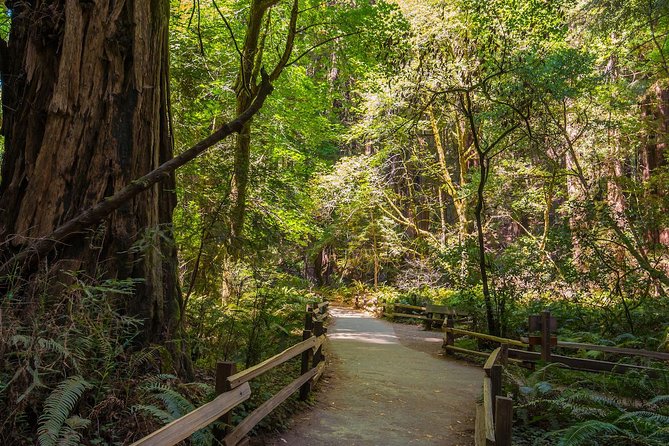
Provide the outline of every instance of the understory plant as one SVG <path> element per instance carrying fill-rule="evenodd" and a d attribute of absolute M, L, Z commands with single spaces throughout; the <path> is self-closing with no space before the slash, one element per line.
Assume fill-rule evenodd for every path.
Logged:
<path fill-rule="evenodd" d="M 515 402 L 516 427 L 514 431 L 515 445 L 600 446 L 609 445 L 632 446 L 640 445 L 649 446 L 667 445 L 669 441 L 669 390 L 666 379 L 643 379 L 635 372 L 623 375 L 597 374 L 567 370 L 555 362 L 531 372 L 511 368 L 507 376 L 512 383 L 511 389 Z"/>
<path fill-rule="evenodd" d="M 141 321 L 123 314 L 119 309 L 124 298 L 132 293 L 135 285 L 132 281 L 94 279 L 71 272 L 66 284 L 62 284 L 57 295 L 52 289 L 38 294 L 36 299 L 27 302 L 11 295 L 0 303 L 1 327 L 0 336 L 0 411 L 3 415 L 0 427 L 1 444 L 52 446 L 88 444 L 121 444 L 155 430 L 165 419 L 157 420 L 148 413 L 135 410 L 140 407 L 148 408 L 154 403 L 157 410 L 167 410 L 174 418 L 192 409 L 193 405 L 206 399 L 206 392 L 195 392 L 189 387 L 178 388 L 176 380 L 167 382 L 161 378 L 165 370 L 172 374 L 170 354 L 162 345 L 139 349 L 135 341 Z M 192 402 L 180 394 L 193 398 Z"/>

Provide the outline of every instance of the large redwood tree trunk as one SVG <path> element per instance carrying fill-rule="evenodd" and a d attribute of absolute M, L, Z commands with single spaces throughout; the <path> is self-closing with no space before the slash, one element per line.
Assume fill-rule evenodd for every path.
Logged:
<path fill-rule="evenodd" d="M 58 226 L 172 157 L 171 131 L 169 116 L 168 28 L 169 0 L 18 0 L 5 2 L 13 15 L 6 59 L 3 63 L 3 129 L 5 147 L 0 188 L 0 252 L 4 260 L 24 247 L 29 240 L 48 235 Z M 159 342 L 169 338 L 177 318 L 179 293 L 176 275 L 176 253 L 171 240 L 172 213 L 175 205 L 174 180 L 173 176 L 132 200 L 87 234 L 72 238 L 40 261 L 39 268 L 53 271 L 82 270 L 99 278 L 138 279 L 134 296 L 126 303 L 128 312 L 144 319 L 144 342 Z M 30 283 L 37 271 L 33 268 L 23 275 Z"/>

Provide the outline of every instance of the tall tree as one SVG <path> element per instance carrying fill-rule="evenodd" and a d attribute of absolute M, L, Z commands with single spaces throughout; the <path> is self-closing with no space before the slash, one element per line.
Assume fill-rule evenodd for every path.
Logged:
<path fill-rule="evenodd" d="M 5 146 L 0 187 L 0 251 L 4 260 L 21 250 L 31 241 L 48 236 L 61 225 L 172 158 L 172 138 L 169 111 L 169 87 L 168 42 L 169 1 L 107 0 L 94 2 L 33 0 L 5 2 L 12 18 L 6 58 L 3 62 L 3 129 Z M 128 302 L 128 311 L 144 319 L 144 342 L 154 342 L 169 338 L 176 316 L 179 297 L 176 273 L 176 255 L 171 236 L 172 211 L 175 205 L 174 176 L 170 173 L 167 179 L 150 187 L 147 193 L 130 199 L 82 237 L 73 238 L 59 245 L 22 275 L 22 280 L 33 280 L 37 272 L 47 273 L 63 270 L 84 271 L 90 275 L 121 279 L 136 279 L 136 293 Z"/>

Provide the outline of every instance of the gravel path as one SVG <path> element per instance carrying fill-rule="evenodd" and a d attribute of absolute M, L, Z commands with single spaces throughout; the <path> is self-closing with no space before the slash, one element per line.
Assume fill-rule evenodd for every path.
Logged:
<path fill-rule="evenodd" d="M 292 427 L 286 432 L 264 441 L 266 445 L 317 446 L 343 445 L 362 446 L 372 445 L 395 446 L 416 445 L 473 446 L 473 432 L 475 401 L 480 393 L 482 374 L 480 368 L 452 359 L 440 357 L 441 332 L 424 332 L 414 326 L 389 323 L 350 309 L 330 308 L 335 322 L 329 329 L 329 342 L 327 346 L 328 371 L 319 386 L 314 407 L 310 410 L 295 416 Z"/>

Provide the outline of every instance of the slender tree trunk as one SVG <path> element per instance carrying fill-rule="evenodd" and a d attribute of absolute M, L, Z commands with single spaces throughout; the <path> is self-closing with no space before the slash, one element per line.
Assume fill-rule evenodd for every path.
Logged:
<path fill-rule="evenodd" d="M 498 328 L 496 322 L 489 285 L 486 257 L 486 248 L 483 225 L 484 192 L 488 174 L 488 161 L 484 152 L 479 151 L 479 163 L 480 177 L 477 192 L 477 202 L 474 210 L 477 228 L 477 235 L 479 254 L 479 267 L 481 276 L 482 290 L 485 302 L 488 328 L 489 333 L 496 335 L 499 334 Z"/>
<path fill-rule="evenodd" d="M 173 157 L 169 115 L 168 28 L 169 4 L 168 0 L 141 0 L 83 2 L 78 0 L 50 1 L 7 1 L 12 13 L 12 26 L 4 69 L 3 100 L 5 149 L 0 187 L 0 236 L 2 258 L 6 258 L 21 250 L 29 241 L 50 235 L 57 227 Z M 144 319 L 142 342 L 160 342 L 171 338 L 178 317 L 179 295 L 176 271 L 176 255 L 171 232 L 172 213 L 175 205 L 174 176 L 170 177 L 129 201 L 88 234 L 61 245 L 39 264 L 57 270 L 82 270 L 92 275 L 120 279 L 137 279 L 135 294 L 127 303 L 128 312 Z M 24 273 L 26 281 L 34 280 L 36 269 L 32 268 Z"/>
<path fill-rule="evenodd" d="M 482 289 L 486 311 L 488 330 L 490 334 L 499 334 L 499 329 L 496 321 L 489 284 L 486 257 L 486 247 L 483 229 L 484 192 L 489 172 L 489 159 L 486 153 L 493 148 L 491 147 L 484 149 L 479 141 L 478 130 L 474 116 L 474 111 L 469 91 L 461 97 L 461 104 L 468 121 L 473 140 L 473 145 L 478 156 L 480 178 L 477 190 L 477 202 L 474 210 L 477 228 L 477 234 L 479 254 L 479 266 L 481 277 Z"/>
<path fill-rule="evenodd" d="M 647 136 L 641 148 L 639 155 L 642 180 L 648 182 L 657 170 L 667 165 L 666 152 L 669 147 L 669 88 L 658 81 L 646 95 L 645 102 L 642 108 L 642 116 L 647 128 Z M 646 239 L 650 244 L 669 246 L 669 228 L 660 227 L 651 225 L 646 235 Z M 651 185 L 646 192 L 650 197 L 662 198 L 663 192 L 655 185 Z"/>
<path fill-rule="evenodd" d="M 445 149 L 436 117 L 432 106 L 428 106 L 427 110 L 435 143 L 435 148 L 437 153 L 441 176 L 446 191 L 453 201 L 454 207 L 458 220 L 458 230 L 459 240 L 462 245 L 467 236 L 467 230 L 469 223 L 467 217 L 466 201 L 461 195 L 461 188 L 464 175 L 460 170 L 460 185 L 456 184 L 452 177 L 448 168 Z M 462 168 L 462 157 L 463 151 L 459 147 L 458 152 L 458 163 L 461 170 Z"/>

